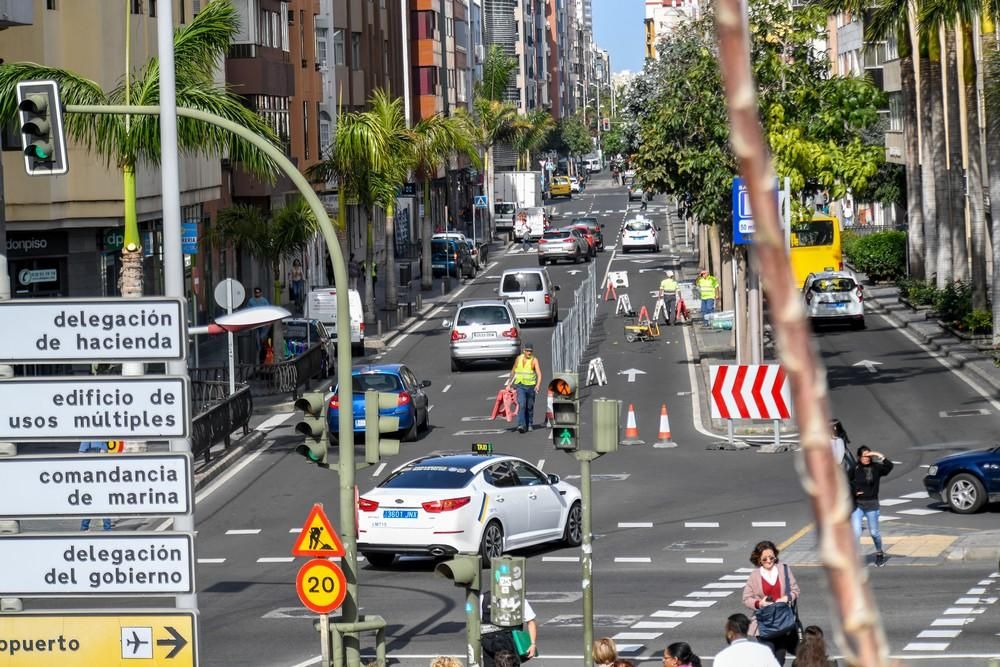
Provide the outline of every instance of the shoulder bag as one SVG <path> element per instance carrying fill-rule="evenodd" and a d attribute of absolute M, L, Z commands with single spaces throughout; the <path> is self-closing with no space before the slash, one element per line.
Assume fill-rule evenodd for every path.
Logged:
<path fill-rule="evenodd" d="M 756 610 L 755 617 L 758 624 L 758 639 L 765 641 L 786 635 L 796 630 L 797 626 L 797 615 L 792 603 L 776 602 Z M 788 566 L 783 563 L 785 586 L 784 590 L 785 596 L 791 599 L 790 583 Z"/>

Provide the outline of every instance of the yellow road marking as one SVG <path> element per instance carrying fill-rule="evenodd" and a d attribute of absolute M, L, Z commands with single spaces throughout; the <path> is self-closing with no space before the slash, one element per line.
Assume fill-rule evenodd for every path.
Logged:
<path fill-rule="evenodd" d="M 783 551 L 814 529 L 814 523 L 811 522 L 803 527 L 790 537 L 778 545 L 778 550 Z"/>

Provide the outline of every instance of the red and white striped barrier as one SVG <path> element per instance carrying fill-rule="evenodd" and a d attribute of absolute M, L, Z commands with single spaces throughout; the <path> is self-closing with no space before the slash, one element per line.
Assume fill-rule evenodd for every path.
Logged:
<path fill-rule="evenodd" d="M 791 419 L 791 405 L 790 388 L 783 370 L 777 363 L 768 365 L 721 365 L 709 367 L 709 380 L 711 399 L 711 417 L 721 419 L 745 419 L 778 420 Z"/>

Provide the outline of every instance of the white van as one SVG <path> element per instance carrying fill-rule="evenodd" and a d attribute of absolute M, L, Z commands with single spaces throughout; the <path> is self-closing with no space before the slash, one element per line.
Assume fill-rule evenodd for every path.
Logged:
<path fill-rule="evenodd" d="M 558 305 L 555 292 L 560 288 L 552 282 L 546 268 L 521 268 L 505 270 L 501 276 L 497 295 L 511 306 L 517 318 L 532 322 L 544 322 L 554 326 L 558 321 Z"/>
<path fill-rule="evenodd" d="M 318 320 L 324 324 L 335 341 L 337 337 L 336 325 L 337 319 L 337 290 L 333 287 L 314 287 L 309 292 L 306 300 L 304 317 Z M 358 291 L 351 289 L 349 293 L 350 324 L 352 352 L 358 355 L 364 355 L 364 333 L 365 327 L 362 301 Z"/>

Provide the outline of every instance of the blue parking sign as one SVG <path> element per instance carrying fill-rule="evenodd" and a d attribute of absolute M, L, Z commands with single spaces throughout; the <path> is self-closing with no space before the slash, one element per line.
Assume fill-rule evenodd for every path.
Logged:
<path fill-rule="evenodd" d="M 748 188 L 740 177 L 735 177 L 733 181 L 732 192 L 733 227 L 733 245 L 740 245 L 751 244 L 753 240 L 754 226 L 750 205 Z"/>

